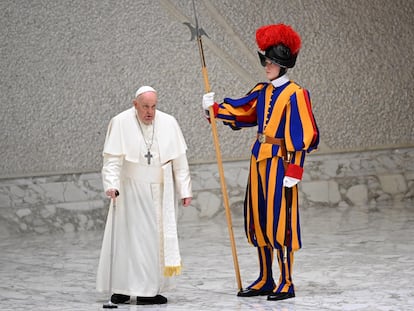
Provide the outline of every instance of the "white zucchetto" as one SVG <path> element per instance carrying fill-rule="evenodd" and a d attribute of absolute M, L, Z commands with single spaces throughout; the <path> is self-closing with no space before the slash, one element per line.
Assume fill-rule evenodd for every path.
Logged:
<path fill-rule="evenodd" d="M 141 86 L 136 92 L 135 97 L 137 97 L 143 93 L 148 92 L 155 92 L 156 94 L 156 90 L 150 86 Z"/>

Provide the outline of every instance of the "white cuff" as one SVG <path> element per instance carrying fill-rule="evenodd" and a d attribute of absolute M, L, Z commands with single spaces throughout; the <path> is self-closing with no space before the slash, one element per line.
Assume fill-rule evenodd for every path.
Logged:
<path fill-rule="evenodd" d="M 283 186 L 289 188 L 291 188 L 297 184 L 300 180 L 298 179 L 287 176 L 285 176 L 283 180 Z"/>

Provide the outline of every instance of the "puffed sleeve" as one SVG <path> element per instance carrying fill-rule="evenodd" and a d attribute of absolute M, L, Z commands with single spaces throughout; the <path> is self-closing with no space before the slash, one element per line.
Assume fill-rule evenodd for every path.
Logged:
<path fill-rule="evenodd" d="M 286 116 L 285 133 L 284 137 L 285 137 L 287 151 L 292 152 L 304 150 L 309 152 L 317 148 L 319 140 L 319 132 L 313 115 L 311 103 L 308 90 L 300 89 L 292 95 L 290 99 L 290 105 L 287 106 Z"/>
<path fill-rule="evenodd" d="M 252 127 L 257 125 L 257 113 L 256 109 L 258 97 L 260 92 L 263 88 L 265 84 L 259 83 L 252 89 L 247 93 L 247 95 L 239 99 L 225 98 L 222 104 L 214 106 L 214 110 L 216 118 L 222 120 L 224 124 L 229 126 L 235 130 L 248 127 Z"/>

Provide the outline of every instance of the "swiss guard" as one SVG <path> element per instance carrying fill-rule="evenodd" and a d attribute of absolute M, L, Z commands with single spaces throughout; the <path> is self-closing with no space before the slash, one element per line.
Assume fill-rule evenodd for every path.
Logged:
<path fill-rule="evenodd" d="M 251 149 L 250 168 L 244 206 L 244 216 L 245 232 L 249 243 L 257 248 L 258 262 L 260 270 L 258 278 L 248 286 L 237 293 L 238 297 L 267 296 L 267 300 L 282 300 L 295 297 L 295 290 L 292 278 L 293 274 L 294 252 L 300 249 L 302 244 L 301 239 L 298 200 L 298 183 L 301 182 L 306 154 L 317 148 L 319 141 L 319 132 L 314 118 L 309 91 L 288 78 L 288 69 L 294 68 L 301 45 L 301 38 L 292 27 L 284 24 L 273 24 L 260 27 L 256 32 L 256 41 L 260 50 L 258 54 L 260 62 L 264 69 L 268 82 L 260 82 L 241 99 L 224 98 L 221 104 L 215 103 L 213 91 L 203 96 L 203 109 L 207 111 L 212 107 L 216 118 L 222 121 L 234 130 L 256 126 L 257 134 L 254 138 Z M 275 256 L 277 260 L 280 274 L 278 279 L 274 278 L 272 266 Z"/>

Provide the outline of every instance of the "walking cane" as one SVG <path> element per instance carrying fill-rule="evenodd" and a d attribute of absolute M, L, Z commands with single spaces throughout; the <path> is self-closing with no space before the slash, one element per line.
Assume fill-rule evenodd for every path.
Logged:
<path fill-rule="evenodd" d="M 110 296 L 112 295 L 112 271 L 113 259 L 114 239 L 115 220 L 116 202 L 116 198 L 112 198 L 114 199 L 111 199 L 112 203 L 112 218 L 111 235 L 110 254 L 109 275 L 109 290 Z M 110 309 L 114 308 L 118 308 L 117 304 L 115 304 L 111 301 L 111 297 L 110 297 L 107 303 L 103 304 L 103 308 L 110 308 Z M 117 190 L 115 193 L 116 197 L 117 195 L 118 197 L 119 193 Z"/>
<path fill-rule="evenodd" d="M 214 108 L 210 107 L 209 112 L 213 137 L 215 146 L 217 163 L 219 171 L 222 192 L 223 198 L 226 214 L 227 223 L 231 245 L 234 264 L 235 273 L 239 291 L 242 290 L 242 285 L 235 243 L 232 225 L 232 222 L 230 209 L 225 180 L 219 143 L 218 136 L 216 121 L 213 109 Z M 204 54 L 201 37 L 201 33 L 199 28 L 195 5 L 194 0 L 192 2 L 194 11 L 196 32 L 199 51 L 201 63 L 205 89 L 206 93 L 210 92 L 210 85 L 209 85 L 207 69 L 205 61 Z"/>

